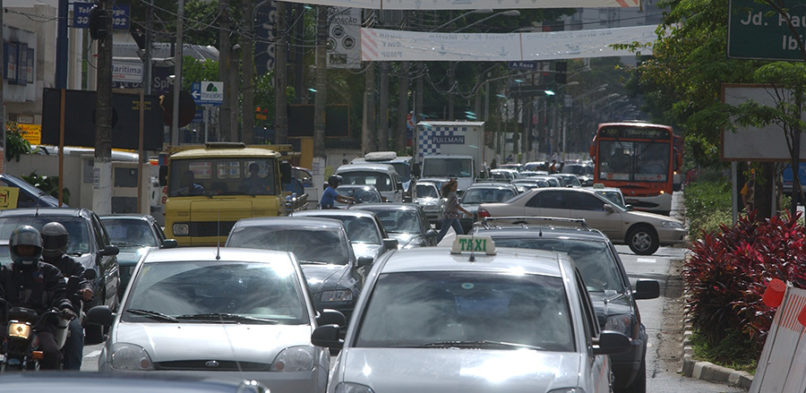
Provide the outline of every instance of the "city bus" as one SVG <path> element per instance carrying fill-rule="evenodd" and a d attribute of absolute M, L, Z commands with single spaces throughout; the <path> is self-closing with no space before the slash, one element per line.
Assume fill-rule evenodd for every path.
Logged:
<path fill-rule="evenodd" d="M 168 237 L 176 239 L 180 246 L 213 246 L 224 243 L 233 225 L 241 218 L 283 215 L 284 211 L 282 178 L 290 175 L 290 165 L 281 163 L 281 154 L 269 148 L 259 147 L 248 147 L 244 144 L 219 142 L 175 152 L 169 157 L 167 181 L 167 198 L 165 204 L 165 232 Z M 288 175 L 284 175 L 281 166 L 287 166 Z"/>
<path fill-rule="evenodd" d="M 679 154 L 675 150 L 675 137 L 670 126 L 635 121 L 627 122 L 600 123 L 590 149 L 590 154 L 594 162 L 594 183 L 600 183 L 607 187 L 616 187 L 621 189 L 627 203 L 637 210 L 642 210 L 669 215 L 671 208 L 671 200 L 674 187 L 674 172 L 678 170 L 680 164 Z"/>

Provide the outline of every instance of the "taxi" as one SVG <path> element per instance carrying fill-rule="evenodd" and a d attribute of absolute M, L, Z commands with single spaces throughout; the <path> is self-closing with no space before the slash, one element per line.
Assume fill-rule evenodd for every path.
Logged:
<path fill-rule="evenodd" d="M 390 392 L 543 392 L 558 393 L 611 391 L 612 375 L 608 355 L 629 350 L 630 340 L 620 332 L 600 331 L 591 301 L 578 271 L 567 254 L 534 250 L 497 248 L 491 237 L 459 235 L 450 247 L 404 249 L 386 253 L 375 263 L 360 297 L 344 340 L 340 339 L 338 325 L 320 325 L 311 333 L 314 345 L 341 349 L 333 368 L 327 391 L 359 393 Z"/>

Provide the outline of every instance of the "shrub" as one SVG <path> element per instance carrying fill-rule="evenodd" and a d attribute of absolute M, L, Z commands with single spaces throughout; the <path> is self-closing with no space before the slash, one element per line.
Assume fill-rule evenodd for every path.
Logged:
<path fill-rule="evenodd" d="M 738 339 L 733 333 L 738 333 L 752 343 L 747 349 L 755 358 L 759 355 L 771 323 L 775 310 L 762 303 L 761 298 L 768 282 L 774 278 L 792 282 L 801 288 L 806 281 L 806 233 L 801 225 L 797 225 L 797 217 L 776 217 L 763 221 L 757 221 L 753 212 L 739 219 L 734 227 L 722 226 L 722 233 L 706 234 L 692 246 L 692 254 L 684 263 L 683 278 L 690 292 L 689 305 L 694 327 L 712 347 L 718 347 L 724 337 L 732 336 L 734 341 Z"/>
<path fill-rule="evenodd" d="M 22 176 L 23 180 L 36 187 L 55 198 L 58 198 L 59 182 L 59 176 L 40 176 L 35 171 L 26 176 Z M 65 204 L 69 204 L 70 194 L 69 189 L 63 187 L 62 192 L 62 199 Z"/>
<path fill-rule="evenodd" d="M 723 181 L 704 181 L 702 180 L 688 184 L 684 190 L 684 196 L 686 213 L 689 229 L 689 238 L 694 239 L 698 238 L 703 230 L 709 233 L 713 233 L 722 223 L 729 224 L 732 220 L 730 211 L 731 207 L 731 199 L 730 184 Z"/>

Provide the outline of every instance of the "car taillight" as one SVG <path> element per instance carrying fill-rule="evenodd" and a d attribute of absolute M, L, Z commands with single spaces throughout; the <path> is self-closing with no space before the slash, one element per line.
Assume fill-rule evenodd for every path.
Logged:
<path fill-rule="evenodd" d="M 482 208 L 479 208 L 477 212 L 478 218 L 481 219 L 489 217 L 491 217 L 491 215 L 489 212 Z"/>

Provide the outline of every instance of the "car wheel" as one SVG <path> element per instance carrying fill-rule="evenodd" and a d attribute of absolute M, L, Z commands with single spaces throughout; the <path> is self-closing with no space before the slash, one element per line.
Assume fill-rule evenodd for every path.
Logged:
<path fill-rule="evenodd" d="M 647 225 L 639 225 L 629 230 L 626 240 L 630 248 L 635 254 L 642 255 L 651 255 L 658 249 L 659 245 L 658 237 L 654 229 Z"/>
<path fill-rule="evenodd" d="M 632 383 L 624 388 L 623 390 L 616 392 L 619 393 L 646 393 L 646 365 L 643 361 L 641 367 L 637 373 Z"/>

